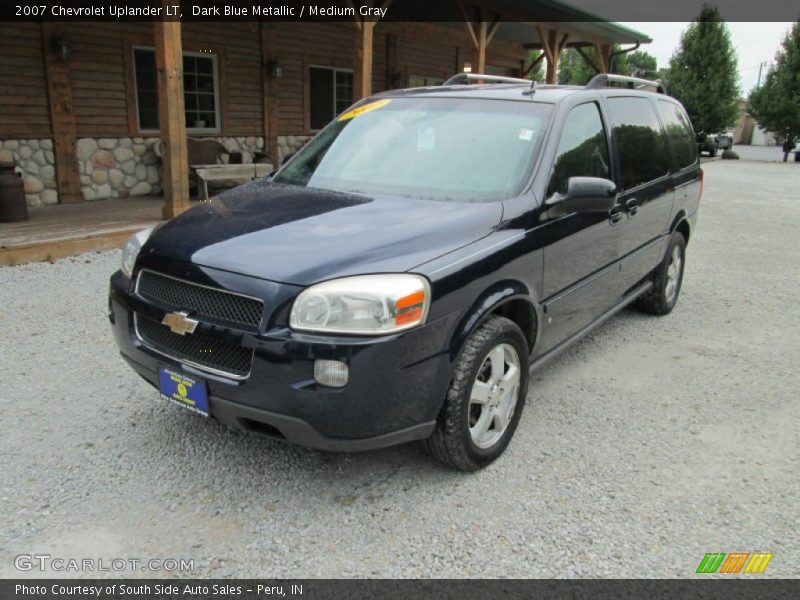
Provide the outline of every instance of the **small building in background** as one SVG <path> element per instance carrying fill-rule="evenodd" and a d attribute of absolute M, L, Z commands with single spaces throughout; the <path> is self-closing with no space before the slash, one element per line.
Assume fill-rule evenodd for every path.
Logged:
<path fill-rule="evenodd" d="M 734 144 L 742 145 L 765 146 L 774 146 L 783 144 L 783 137 L 779 134 L 768 131 L 759 125 L 754 116 L 748 112 L 747 101 L 743 99 L 738 100 L 739 116 L 735 125 L 732 131 L 734 140 Z"/>

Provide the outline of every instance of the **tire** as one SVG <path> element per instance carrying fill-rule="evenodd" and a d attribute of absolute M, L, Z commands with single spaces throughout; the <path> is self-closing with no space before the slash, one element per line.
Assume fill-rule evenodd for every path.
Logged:
<path fill-rule="evenodd" d="M 686 241 L 682 233 L 675 231 L 672 235 L 665 255 L 662 261 L 655 271 L 653 277 L 653 289 L 639 301 L 637 305 L 642 311 L 655 315 L 665 315 L 670 313 L 677 302 L 681 289 L 685 264 L 685 257 Z M 676 257 L 678 261 L 677 269 L 675 267 Z"/>
<path fill-rule="evenodd" d="M 451 382 L 433 434 L 424 443 L 428 451 L 434 458 L 448 466 L 463 471 L 475 471 L 488 465 L 503 453 L 514 434 L 522 413 L 529 380 L 529 357 L 527 340 L 518 326 L 511 320 L 498 316 L 490 316 L 466 341 L 458 357 Z M 500 357 L 502 357 L 502 377 L 498 377 L 500 370 Z M 517 371 L 513 372 L 515 362 Z"/>

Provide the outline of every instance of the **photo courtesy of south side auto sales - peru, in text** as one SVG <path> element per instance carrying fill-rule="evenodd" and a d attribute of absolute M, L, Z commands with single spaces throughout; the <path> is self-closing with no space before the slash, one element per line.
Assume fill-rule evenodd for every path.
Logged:
<path fill-rule="evenodd" d="M 77 595 L 83 597 L 95 597 L 100 598 L 104 594 L 120 597 L 134 597 L 153 594 L 166 596 L 185 595 L 241 595 L 244 591 L 242 586 L 222 584 L 205 585 L 191 584 L 182 585 L 170 584 L 141 584 L 133 585 L 125 584 L 87 585 L 75 584 L 71 585 L 62 583 L 48 586 L 19 584 L 15 584 L 15 593 L 26 595 L 45 595 L 49 593 L 59 596 Z M 303 586 L 294 584 L 286 588 L 282 585 L 271 585 L 257 584 L 247 591 L 253 591 L 259 595 L 274 596 L 285 596 L 287 591 L 293 594 L 303 594 Z"/>

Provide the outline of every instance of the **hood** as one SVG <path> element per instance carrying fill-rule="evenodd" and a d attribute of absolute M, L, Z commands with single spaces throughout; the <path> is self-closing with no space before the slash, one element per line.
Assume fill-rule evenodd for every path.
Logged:
<path fill-rule="evenodd" d="M 217 199 L 194 207 L 158 228 L 143 247 L 142 254 L 154 254 L 194 264 L 284 283 L 307 285 L 323 280 L 349 275 L 385 272 L 402 272 L 454 250 L 489 234 L 501 220 L 503 207 L 501 202 L 468 204 L 389 197 L 374 197 L 272 183 L 260 180 L 221 194 Z"/>

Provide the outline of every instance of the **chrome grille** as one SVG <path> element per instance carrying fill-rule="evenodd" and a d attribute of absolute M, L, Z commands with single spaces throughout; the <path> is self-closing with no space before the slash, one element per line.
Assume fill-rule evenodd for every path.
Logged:
<path fill-rule="evenodd" d="M 166 326 L 136 313 L 135 318 L 136 331 L 140 340 L 149 347 L 164 355 L 197 367 L 240 378 L 246 378 L 250 373 L 253 355 L 253 350 L 225 342 L 218 339 L 196 334 L 186 335 L 175 334 Z"/>
<path fill-rule="evenodd" d="M 254 298 L 193 283 L 147 270 L 143 270 L 139 273 L 136 292 L 143 297 L 169 307 L 189 312 L 193 316 L 205 317 L 224 322 L 258 328 L 261 321 L 263 310 L 263 301 Z"/>

